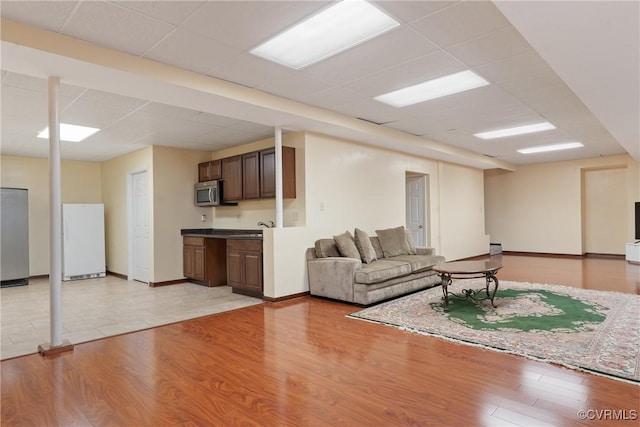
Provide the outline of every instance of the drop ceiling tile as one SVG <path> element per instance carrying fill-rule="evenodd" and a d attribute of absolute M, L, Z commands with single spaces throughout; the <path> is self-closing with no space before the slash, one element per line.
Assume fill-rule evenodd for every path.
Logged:
<path fill-rule="evenodd" d="M 204 1 L 116 1 L 115 3 L 126 8 L 138 11 L 143 14 L 168 23 L 175 25 L 179 24 L 198 9 L 201 5 L 205 3 Z"/>
<path fill-rule="evenodd" d="M 518 79 L 534 74 L 556 75 L 553 71 L 535 51 L 531 50 L 511 57 L 474 68 L 475 71 L 493 83 L 499 83 L 504 81 Z"/>
<path fill-rule="evenodd" d="M 60 113 L 60 121 L 66 123 L 76 125 L 94 127 L 102 129 L 124 117 L 131 112 L 130 108 L 126 107 L 119 108 L 106 106 L 98 103 L 87 101 L 82 99 L 78 99 L 71 104 Z"/>
<path fill-rule="evenodd" d="M 65 26 L 62 33 L 109 48 L 140 55 L 148 50 L 176 27 L 169 24 L 143 15 L 139 13 L 108 2 L 87 1 L 81 3 L 71 19 Z"/>
<path fill-rule="evenodd" d="M 541 89 L 547 90 L 554 87 L 560 87 L 564 85 L 561 79 L 559 79 L 555 73 L 543 72 L 542 73 L 530 74 L 515 79 L 507 80 L 497 83 L 499 87 L 517 97 L 525 102 L 528 102 L 538 97 Z M 567 95 L 566 89 L 561 91 L 566 95 Z"/>
<path fill-rule="evenodd" d="M 180 141 L 187 141 L 191 139 L 218 129 L 216 126 L 184 120 L 172 119 L 166 119 L 168 120 L 154 135 L 159 137 L 172 139 Z"/>
<path fill-rule="evenodd" d="M 2 0 L 0 11 L 1 17 L 56 32 L 60 31 L 66 19 L 72 12 L 78 1 L 6 1 Z"/>
<path fill-rule="evenodd" d="M 7 72 L 3 75 L 2 82 L 3 87 L 12 87 L 48 93 L 48 81 L 49 80 L 11 72 Z M 63 80 L 60 83 L 60 95 L 63 97 L 73 98 L 81 94 L 85 89 L 76 86 L 65 84 Z"/>
<path fill-rule="evenodd" d="M 519 107 L 523 104 L 509 93 L 494 85 L 490 85 L 463 92 L 401 108 L 406 114 L 414 116 L 420 116 L 458 109 L 462 107 L 483 109 L 498 108 L 506 109 Z"/>
<path fill-rule="evenodd" d="M 386 123 L 401 119 L 404 116 L 400 109 L 394 108 L 371 99 L 364 99 L 366 100 L 356 101 L 334 107 L 331 110 L 345 114 L 352 117 L 359 118 L 376 123 Z"/>
<path fill-rule="evenodd" d="M 197 114 L 188 118 L 188 120 L 194 121 L 196 122 L 209 124 L 218 127 L 228 127 L 240 123 L 240 120 L 232 118 L 221 116 L 216 115 L 208 113 L 201 112 Z"/>
<path fill-rule="evenodd" d="M 84 101 L 95 103 L 97 104 L 124 110 L 128 109 L 130 110 L 134 110 L 139 108 L 148 102 L 148 101 L 108 92 L 92 89 L 87 89 L 82 95 L 80 99 Z"/>
<path fill-rule="evenodd" d="M 464 1 L 443 9 L 410 24 L 414 29 L 443 49 L 493 32 L 511 26 L 506 19 L 490 1 Z"/>
<path fill-rule="evenodd" d="M 225 45 L 219 42 L 179 28 L 143 55 L 145 57 L 160 62 L 202 74 L 222 64 L 228 60 L 242 53 L 242 51 Z"/>
<path fill-rule="evenodd" d="M 46 92 L 36 91 L 7 86 L 3 86 L 1 95 L 2 107 L 2 112 L 3 116 L 8 113 L 14 116 L 32 117 L 39 122 L 47 123 L 48 113 L 48 97 Z"/>
<path fill-rule="evenodd" d="M 506 59 L 512 56 L 533 50 L 522 36 L 512 27 L 509 27 L 490 34 L 467 41 L 450 47 L 446 50 L 461 61 L 472 67 L 476 67 L 493 62 Z"/>
<path fill-rule="evenodd" d="M 331 85 L 319 80 L 308 74 L 303 73 L 299 71 L 287 70 L 283 70 L 282 73 L 257 87 L 258 90 L 274 94 L 282 97 L 304 102 L 306 97 L 314 93 L 329 89 Z"/>
<path fill-rule="evenodd" d="M 306 17 L 323 8 L 329 2 L 303 1 L 210 1 L 203 5 L 199 10 L 179 26 L 183 28 L 216 40 L 241 50 L 248 50 L 256 46 Z"/>
<path fill-rule="evenodd" d="M 413 60 L 383 70 L 379 72 L 351 82 L 343 87 L 360 94 L 372 97 L 420 83 L 442 76 L 465 70 L 465 66 L 457 60 L 443 51 L 437 51 Z"/>
<path fill-rule="evenodd" d="M 255 56 L 249 53 L 244 53 L 235 57 L 207 73 L 208 75 L 245 86 L 253 88 L 258 86 L 274 78 L 289 70 L 289 69 L 281 65 L 263 59 Z"/>
<path fill-rule="evenodd" d="M 384 125 L 384 126 L 405 132 L 409 134 L 420 136 L 428 133 L 439 132 L 445 132 L 449 129 L 455 126 L 456 121 L 446 121 L 428 117 L 422 118 L 411 117 L 407 118 L 404 118 Z"/>
<path fill-rule="evenodd" d="M 303 70 L 322 80 L 338 85 L 343 85 L 349 82 L 425 55 L 437 49 L 434 45 L 409 28 L 405 27 L 399 27 L 357 46 L 325 60 L 307 67 Z"/>
<path fill-rule="evenodd" d="M 454 5 L 458 1 L 408 1 L 392 0 L 390 1 L 378 1 L 372 2 L 384 11 L 388 12 L 389 15 L 403 22 L 408 23 L 412 22 L 423 17 L 431 14 L 441 9 Z"/>
<path fill-rule="evenodd" d="M 344 87 L 335 87 L 307 96 L 304 102 L 307 104 L 318 107 L 328 109 L 338 106 L 363 100 L 367 98 Z"/>
<path fill-rule="evenodd" d="M 199 114 L 201 112 L 194 110 L 188 109 L 160 103 L 154 102 L 150 102 L 142 107 L 140 110 L 141 112 L 150 113 L 155 116 L 159 115 L 173 118 L 184 119 L 191 118 Z M 162 117 L 157 117 L 156 120 L 162 120 Z"/>

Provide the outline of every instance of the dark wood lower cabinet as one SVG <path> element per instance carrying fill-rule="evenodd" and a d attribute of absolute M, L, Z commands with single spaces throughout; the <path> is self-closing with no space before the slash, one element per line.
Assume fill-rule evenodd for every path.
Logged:
<path fill-rule="evenodd" d="M 262 248 L 262 241 L 258 240 L 242 240 L 230 239 L 227 243 L 227 271 L 228 285 L 233 288 L 233 292 L 246 295 L 262 298 L 263 294 Z"/>
<path fill-rule="evenodd" d="M 227 277 L 225 258 L 226 254 L 226 240 L 222 239 L 186 236 L 183 239 L 183 274 L 193 282 L 207 286 L 221 286 L 226 285 Z"/>

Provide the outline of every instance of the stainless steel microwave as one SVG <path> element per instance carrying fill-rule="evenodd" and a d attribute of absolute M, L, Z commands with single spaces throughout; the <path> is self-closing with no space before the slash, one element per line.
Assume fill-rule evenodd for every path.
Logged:
<path fill-rule="evenodd" d="M 195 184 L 195 204 L 198 206 L 218 206 L 221 204 L 222 194 L 222 181 L 215 180 L 213 181 L 202 182 Z"/>

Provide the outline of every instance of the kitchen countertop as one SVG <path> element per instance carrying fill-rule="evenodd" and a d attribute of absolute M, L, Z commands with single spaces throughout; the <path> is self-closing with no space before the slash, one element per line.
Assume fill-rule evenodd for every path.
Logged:
<path fill-rule="evenodd" d="M 203 237 L 208 238 L 235 239 L 262 240 L 262 229 L 225 229 L 203 228 L 201 229 L 181 229 L 181 235 L 184 236 Z"/>

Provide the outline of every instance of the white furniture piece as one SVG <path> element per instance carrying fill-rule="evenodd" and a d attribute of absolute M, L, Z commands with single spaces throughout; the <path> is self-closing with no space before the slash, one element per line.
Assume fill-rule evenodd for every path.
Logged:
<path fill-rule="evenodd" d="M 63 281 L 99 277 L 106 276 L 105 257 L 104 204 L 63 204 Z"/>
<path fill-rule="evenodd" d="M 627 243 L 626 246 L 625 258 L 628 262 L 632 263 L 636 263 L 640 264 L 640 242 L 635 242 L 637 243 Z"/>

